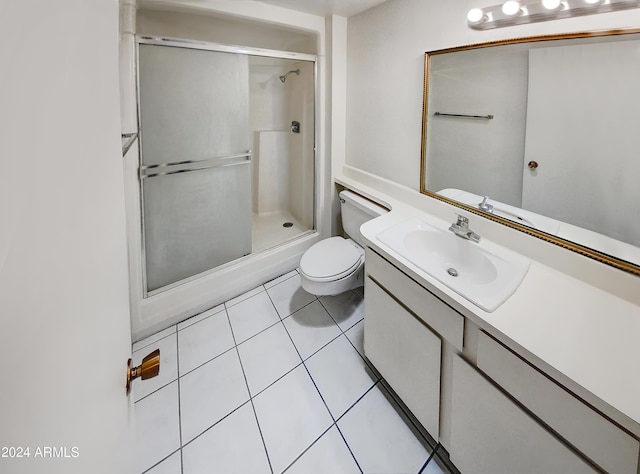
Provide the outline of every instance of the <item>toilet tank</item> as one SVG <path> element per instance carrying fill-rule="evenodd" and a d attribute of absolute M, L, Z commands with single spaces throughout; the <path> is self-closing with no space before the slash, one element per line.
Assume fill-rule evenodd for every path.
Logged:
<path fill-rule="evenodd" d="M 343 229 L 347 235 L 363 247 L 365 246 L 360 230 L 360 226 L 366 222 L 387 212 L 387 209 L 352 192 L 343 189 L 339 194 L 341 205 L 341 216 Z"/>

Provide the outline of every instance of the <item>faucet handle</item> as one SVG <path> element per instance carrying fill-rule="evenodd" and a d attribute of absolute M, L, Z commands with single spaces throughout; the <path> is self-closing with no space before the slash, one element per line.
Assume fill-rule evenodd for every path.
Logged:
<path fill-rule="evenodd" d="M 468 225 L 469 221 L 470 220 L 466 217 L 460 214 L 457 214 L 456 212 L 457 218 L 457 225 L 464 226 Z"/>

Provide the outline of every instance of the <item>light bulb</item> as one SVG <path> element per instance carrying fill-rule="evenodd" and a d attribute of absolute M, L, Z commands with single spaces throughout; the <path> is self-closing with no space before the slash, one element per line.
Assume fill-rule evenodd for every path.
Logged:
<path fill-rule="evenodd" d="M 478 8 L 475 8 L 468 11 L 467 16 L 467 20 L 470 25 L 478 25 L 484 22 L 486 18 L 484 13 L 482 9 Z"/>
<path fill-rule="evenodd" d="M 503 4 L 502 8 L 502 12 L 507 16 L 512 17 L 517 15 L 521 12 L 520 3 L 519 1 L 515 0 L 509 0 Z"/>
<path fill-rule="evenodd" d="M 561 0 L 542 0 L 542 4 L 545 9 L 553 11 L 553 10 L 557 10 L 561 5 Z"/>

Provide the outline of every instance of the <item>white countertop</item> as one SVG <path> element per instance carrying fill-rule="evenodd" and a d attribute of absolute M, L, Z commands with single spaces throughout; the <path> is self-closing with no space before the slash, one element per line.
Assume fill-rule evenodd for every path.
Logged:
<path fill-rule="evenodd" d="M 422 205 L 422 201 L 410 192 L 395 192 L 394 186 L 382 181 L 378 190 L 375 182 L 342 175 L 337 182 L 387 205 L 392 211 L 361 226 L 361 232 L 368 244 L 417 281 L 430 289 L 462 314 L 578 394 L 615 421 L 640 438 L 640 306 L 637 301 L 624 298 L 553 268 L 527 255 L 531 263 L 527 274 L 515 293 L 493 312 L 485 312 L 432 277 L 379 241 L 375 236 L 393 225 L 421 214 L 428 213 L 430 204 Z M 630 275 L 632 288 L 636 283 L 640 293 L 640 278 Z M 471 216 L 470 228 L 479 219 Z"/>

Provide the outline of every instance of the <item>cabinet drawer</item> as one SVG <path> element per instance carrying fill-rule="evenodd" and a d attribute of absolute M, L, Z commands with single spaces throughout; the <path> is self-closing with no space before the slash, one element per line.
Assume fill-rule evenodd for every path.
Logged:
<path fill-rule="evenodd" d="M 462 473 L 487 474 L 564 474 L 595 473 L 594 469 L 488 381 L 457 354 L 453 360 L 452 391 L 451 442 L 448 447 L 451 460 Z"/>
<path fill-rule="evenodd" d="M 441 340 L 434 334 L 418 319 L 406 310 L 373 281 L 367 277 L 365 284 L 364 350 L 366 355 L 404 403 L 435 440 L 439 435 Z"/>
<path fill-rule="evenodd" d="M 368 274 L 392 294 L 436 332 L 461 352 L 463 345 L 464 317 L 416 282 L 367 247 L 365 259 L 365 269 Z"/>
<path fill-rule="evenodd" d="M 637 474 L 640 445 L 637 440 L 616 426 L 563 388 L 486 334 L 481 331 L 478 338 L 477 366 L 523 405 L 577 449 L 607 472 Z"/>

